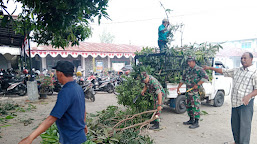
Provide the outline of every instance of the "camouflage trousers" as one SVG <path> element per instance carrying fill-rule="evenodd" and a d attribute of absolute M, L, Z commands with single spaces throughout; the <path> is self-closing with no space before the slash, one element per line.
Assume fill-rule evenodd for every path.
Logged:
<path fill-rule="evenodd" d="M 162 111 L 160 110 L 161 111 L 157 111 L 155 115 L 156 116 L 157 114 L 158 118 L 156 119 L 155 120 L 155 121 L 160 122 L 160 116 Z M 154 109 L 157 109 L 158 105 L 157 107 L 158 102 L 158 98 L 156 97 L 154 97 L 154 101 L 155 101 L 154 105 Z M 162 109 L 163 107 L 164 103 L 163 105 L 165 98 L 166 98 L 164 93 L 162 91 L 162 101 L 161 105 Z"/>
<path fill-rule="evenodd" d="M 188 116 L 191 117 L 198 119 L 200 119 L 200 97 L 198 91 L 197 92 L 195 91 L 191 91 L 187 93 L 186 94 L 186 105 Z"/>

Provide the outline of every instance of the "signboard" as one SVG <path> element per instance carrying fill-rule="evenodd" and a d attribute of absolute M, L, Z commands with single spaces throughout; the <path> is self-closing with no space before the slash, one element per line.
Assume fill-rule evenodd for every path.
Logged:
<path fill-rule="evenodd" d="M 101 61 L 96 61 L 96 71 L 98 72 L 103 71 L 103 62 Z"/>
<path fill-rule="evenodd" d="M 112 69 L 116 71 L 122 70 L 120 69 L 125 66 L 125 63 L 112 63 Z"/>

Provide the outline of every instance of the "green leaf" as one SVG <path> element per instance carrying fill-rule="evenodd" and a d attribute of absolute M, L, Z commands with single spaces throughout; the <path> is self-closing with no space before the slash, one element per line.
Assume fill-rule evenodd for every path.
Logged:
<path fill-rule="evenodd" d="M 6 119 L 13 119 L 14 117 L 10 115 L 9 115 L 4 118 Z"/>
<path fill-rule="evenodd" d="M 2 125 L 4 126 L 0 126 L 3 127 L 7 127 L 12 125 Z"/>
<path fill-rule="evenodd" d="M 115 138 L 110 138 L 110 140 L 114 141 L 119 142 L 119 140 Z"/>

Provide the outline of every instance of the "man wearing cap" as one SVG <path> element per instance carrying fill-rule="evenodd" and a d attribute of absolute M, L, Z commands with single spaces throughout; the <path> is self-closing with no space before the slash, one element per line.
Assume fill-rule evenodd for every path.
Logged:
<path fill-rule="evenodd" d="M 154 102 L 154 109 L 157 109 L 157 111 L 156 115 L 159 117 L 160 117 L 161 109 L 162 111 L 163 104 L 165 97 L 165 92 L 162 86 L 157 79 L 152 76 L 147 74 L 146 72 L 142 72 L 141 75 L 141 79 L 145 84 L 145 85 L 142 91 L 141 90 L 141 95 L 144 96 L 144 94 L 149 87 L 149 89 L 150 93 L 154 94 L 153 98 Z M 149 129 L 159 129 L 160 118 L 158 118 L 153 122 L 154 125 Z"/>
<path fill-rule="evenodd" d="M 189 128 L 193 129 L 199 127 L 200 111 L 200 103 L 199 88 L 202 87 L 202 83 L 206 82 L 208 81 L 208 77 L 206 73 L 203 68 L 202 68 L 196 64 L 195 59 L 194 57 L 189 56 L 187 60 L 187 61 L 189 67 L 187 68 L 182 76 L 182 79 L 179 84 L 177 89 L 177 93 L 180 94 L 179 88 L 185 83 L 186 85 L 186 90 L 193 88 L 192 90 L 186 93 L 186 98 L 187 98 L 186 102 L 186 106 L 188 115 L 190 118 L 190 120 L 186 122 L 183 122 L 184 125 L 190 125 Z"/>
<path fill-rule="evenodd" d="M 167 36 L 169 32 L 167 29 L 169 24 L 169 23 L 168 19 L 163 19 L 162 22 L 163 23 L 159 26 L 158 31 L 158 45 L 160 49 L 160 52 L 163 52 L 164 48 L 168 47 L 167 46 Z"/>
<path fill-rule="evenodd" d="M 241 61 L 242 67 L 238 68 L 230 69 L 217 68 L 206 66 L 202 67 L 205 69 L 209 70 L 213 70 L 216 72 L 224 74 L 225 77 L 230 77 L 233 79 L 233 83 L 231 97 L 232 110 L 231 115 L 231 126 L 235 144 L 249 144 L 250 142 L 251 130 L 251 124 L 253 115 L 254 107 L 254 98 L 257 94 L 257 71 L 255 67 L 252 63 L 253 59 L 253 54 L 249 52 L 245 52 L 241 57 Z"/>
<path fill-rule="evenodd" d="M 46 130 L 55 122 L 57 126 L 60 138 L 59 142 L 63 144 L 81 144 L 87 140 L 86 134 L 88 130 L 85 124 L 86 119 L 85 102 L 84 94 L 82 88 L 73 80 L 74 66 L 71 62 L 65 61 L 58 61 L 57 64 L 53 69 L 56 69 L 56 73 L 58 80 L 63 86 L 61 90 L 58 94 L 56 103 L 49 116 L 44 120 L 34 132 L 27 137 L 22 140 L 19 144 L 30 144 L 38 136 Z"/>

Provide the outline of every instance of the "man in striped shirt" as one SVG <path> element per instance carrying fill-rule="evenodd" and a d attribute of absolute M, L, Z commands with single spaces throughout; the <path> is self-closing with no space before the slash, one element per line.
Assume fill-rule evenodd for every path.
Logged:
<path fill-rule="evenodd" d="M 241 56 L 241 61 L 242 67 L 239 68 L 229 69 L 214 68 L 212 67 L 204 66 L 204 69 L 208 69 L 213 70 L 219 73 L 223 73 L 225 75 L 223 76 L 232 77 L 233 81 L 233 84 L 231 98 L 232 108 L 231 119 L 231 123 L 232 131 L 235 143 L 236 144 L 249 144 L 250 142 L 251 128 L 251 122 L 252 122 L 254 98 L 257 94 L 257 72 L 256 68 L 252 65 L 253 56 L 251 52 L 246 52 Z"/>

